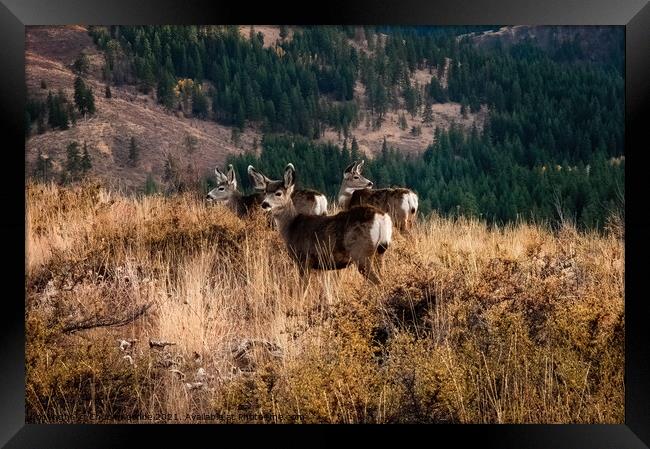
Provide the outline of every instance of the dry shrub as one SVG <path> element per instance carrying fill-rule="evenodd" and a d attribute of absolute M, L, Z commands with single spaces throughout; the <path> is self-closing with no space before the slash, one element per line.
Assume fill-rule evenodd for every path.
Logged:
<path fill-rule="evenodd" d="M 623 421 L 624 317 L 624 232 L 613 223 L 607 234 L 579 232 L 567 225 L 555 231 L 527 223 L 492 229 L 479 221 L 431 216 L 419 222 L 410 236 L 398 235 L 383 260 L 382 285 L 372 286 L 352 268 L 315 275 L 304 298 L 300 289 L 298 272 L 278 235 L 262 213 L 243 221 L 222 206 L 208 207 L 188 193 L 169 197 L 127 197 L 92 184 L 64 188 L 30 183 L 27 189 L 27 415 L 30 422 L 107 420 L 120 423 L 137 413 L 136 422 L 211 422 L 206 415 L 220 422 L 333 422 L 350 423 L 445 422 L 460 423 L 542 422 L 619 423 Z M 130 347 L 120 349 L 121 340 L 138 340 Z"/>

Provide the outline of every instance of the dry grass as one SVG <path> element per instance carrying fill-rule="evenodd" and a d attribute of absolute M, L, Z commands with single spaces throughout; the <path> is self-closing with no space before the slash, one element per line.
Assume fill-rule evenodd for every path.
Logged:
<path fill-rule="evenodd" d="M 353 268 L 321 274 L 302 301 L 296 271 L 275 231 L 267 227 L 263 216 L 245 223 L 221 207 L 208 208 L 192 196 L 125 198 L 92 184 L 70 188 L 30 184 L 27 189 L 27 381 L 27 422 L 92 421 L 178 422 L 333 422 L 356 423 L 433 422 L 476 423 L 622 423 L 624 414 L 624 261 L 621 234 L 584 234 L 567 227 L 557 232 L 526 224 L 491 230 L 478 221 L 442 219 L 434 216 L 419 222 L 410 241 L 400 236 L 386 254 L 382 286 L 369 286 Z M 149 340 L 176 343 L 164 348 L 149 347 Z M 118 339 L 138 341 L 121 351 Z"/>

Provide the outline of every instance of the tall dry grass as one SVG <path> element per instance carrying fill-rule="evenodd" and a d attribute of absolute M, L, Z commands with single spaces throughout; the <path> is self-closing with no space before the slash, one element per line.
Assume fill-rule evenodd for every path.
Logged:
<path fill-rule="evenodd" d="M 495 229 L 473 220 L 430 217 L 419 222 L 410 238 L 398 236 L 384 258 L 383 281 L 379 287 L 368 284 L 353 268 L 319 274 L 303 299 L 297 272 L 277 234 L 261 215 L 245 223 L 221 207 L 208 207 L 192 196 L 134 198 L 118 195 L 91 184 L 69 188 L 31 183 L 27 188 L 26 381 L 27 418 L 29 422 L 84 422 L 97 420 L 113 422 L 333 422 L 358 423 L 429 422 L 480 423 L 623 423 L 624 317 L 624 243 L 621 233 L 582 233 L 568 226 L 553 232 L 537 225 L 521 224 Z M 150 346 L 149 340 L 175 343 L 164 347 Z M 121 350 L 118 340 L 138 340 Z"/>

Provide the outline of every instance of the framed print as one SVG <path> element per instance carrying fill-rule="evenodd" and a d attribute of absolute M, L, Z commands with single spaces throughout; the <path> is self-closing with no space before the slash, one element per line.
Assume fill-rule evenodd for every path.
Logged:
<path fill-rule="evenodd" d="M 494 447 L 648 447 L 648 363 L 643 274 L 648 247 L 643 176 L 649 87 L 650 6 L 641 1 L 575 3 L 560 6 L 502 2 L 364 3 L 329 4 L 320 14 L 288 7 L 199 2 L 4 2 L 0 8 L 4 81 L 0 90 L 9 162 L 3 176 L 6 232 L 18 234 L 7 247 L 5 318 L 2 442 L 9 447 L 115 446 L 141 432 L 167 441 L 188 441 L 185 432 L 208 438 L 241 437 L 241 423 L 251 432 L 355 431 L 370 428 L 375 435 L 411 429 Z M 307 426 L 303 424 L 365 424 L 361 426 Z"/>

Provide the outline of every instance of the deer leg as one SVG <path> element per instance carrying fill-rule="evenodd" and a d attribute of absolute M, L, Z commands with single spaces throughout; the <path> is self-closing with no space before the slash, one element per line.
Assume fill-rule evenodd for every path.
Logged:
<path fill-rule="evenodd" d="M 411 236 L 412 234 L 412 230 L 413 224 L 412 219 L 411 219 L 407 216 L 404 221 L 404 223 L 402 231 L 405 236 Z"/>
<path fill-rule="evenodd" d="M 300 272 L 300 286 L 302 294 L 301 295 L 301 302 L 304 301 L 307 295 L 311 277 L 311 270 L 307 267 L 301 267 Z"/>
<path fill-rule="evenodd" d="M 376 253 L 372 260 L 373 268 L 376 274 L 377 274 L 380 278 L 383 271 L 384 263 L 383 254 Z"/>
<path fill-rule="evenodd" d="M 372 259 L 367 259 L 362 261 L 357 262 L 357 266 L 360 273 L 368 280 L 372 283 L 376 285 L 380 283 L 380 280 L 374 268 Z"/>

